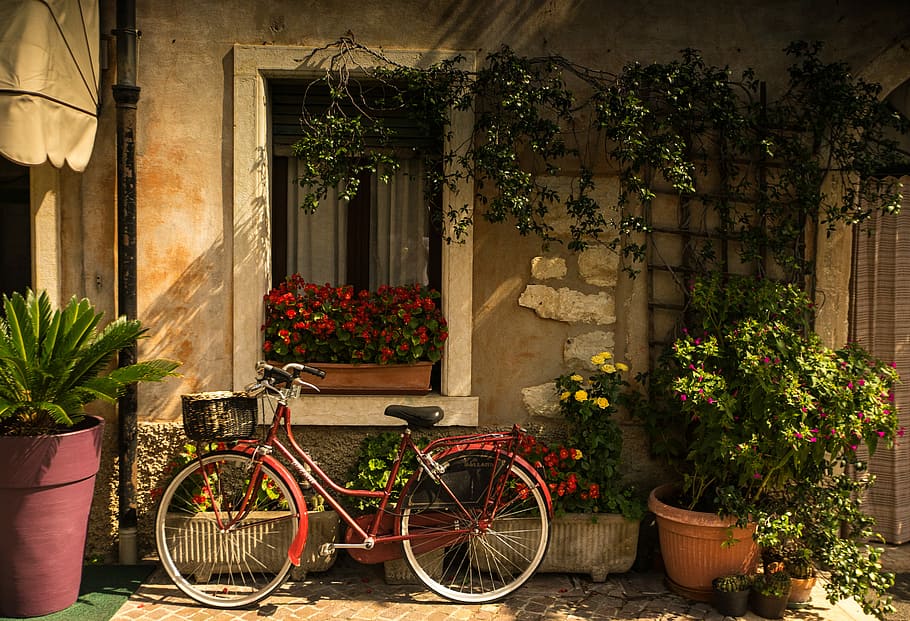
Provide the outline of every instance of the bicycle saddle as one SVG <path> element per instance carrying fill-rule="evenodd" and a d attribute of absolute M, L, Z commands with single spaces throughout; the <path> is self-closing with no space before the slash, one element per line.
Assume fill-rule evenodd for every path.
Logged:
<path fill-rule="evenodd" d="M 388 405 L 384 412 L 386 416 L 398 418 L 415 427 L 429 428 L 441 421 L 444 417 L 444 412 L 440 407 L 434 406 L 418 406 L 396 405 Z"/>

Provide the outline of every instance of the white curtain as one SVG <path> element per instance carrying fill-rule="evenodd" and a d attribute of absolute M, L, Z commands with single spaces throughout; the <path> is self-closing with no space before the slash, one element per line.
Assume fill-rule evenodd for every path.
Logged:
<path fill-rule="evenodd" d="M 385 184 L 374 176 L 371 191 L 371 253 L 370 288 L 374 289 L 383 284 L 395 285 L 417 283 L 426 284 L 428 280 L 427 271 L 428 245 L 428 214 L 425 206 L 423 168 L 419 160 L 403 160 L 396 175 Z"/>
<path fill-rule="evenodd" d="M 309 214 L 300 209 L 300 187 L 296 180 L 298 176 L 297 159 L 292 157 L 288 161 L 288 202 L 286 230 L 288 235 L 287 256 L 288 274 L 299 272 L 310 282 L 320 284 L 329 283 L 337 285 L 344 284 L 346 276 L 346 243 L 347 215 L 346 202 L 339 199 L 336 191 L 331 190 L 327 199 L 323 200 L 315 213 Z M 282 234 L 276 230 L 272 234 Z"/>
<path fill-rule="evenodd" d="M 429 230 L 428 212 L 425 205 L 422 163 L 416 159 L 407 159 L 387 184 L 374 175 L 368 188 L 371 198 L 370 237 L 370 288 L 374 289 L 383 284 L 395 285 L 428 282 Z M 297 183 L 297 160 L 289 157 L 288 172 L 288 273 L 299 272 L 309 281 L 319 283 L 345 284 L 347 268 L 347 202 L 339 199 L 333 190 L 313 214 L 304 213 L 299 207 L 301 189 Z"/>

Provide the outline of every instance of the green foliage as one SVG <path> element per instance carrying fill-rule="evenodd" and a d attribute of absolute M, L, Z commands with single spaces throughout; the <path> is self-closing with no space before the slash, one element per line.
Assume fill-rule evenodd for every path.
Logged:
<path fill-rule="evenodd" d="M 165 360 L 152 360 L 110 370 L 109 365 L 120 350 L 132 346 L 145 332 L 140 323 L 120 317 L 98 330 L 102 314 L 96 314 L 89 300 L 73 298 L 62 310 L 53 310 L 47 293 L 28 290 L 24 296 L 19 293 L 2 297 L 6 316 L 0 319 L 0 435 L 42 435 L 70 428 L 84 418 L 84 405 L 99 399 L 114 402 L 128 385 L 142 381 L 158 381 L 172 374 L 178 363 Z"/>
<path fill-rule="evenodd" d="M 489 54 L 476 72 L 464 69 L 458 56 L 423 69 L 402 66 L 346 37 L 336 42 L 325 74 L 318 82 L 329 86 L 330 102 L 322 115 L 304 114 L 303 135 L 294 150 L 303 161 L 304 208 L 313 209 L 332 187 L 352 197 L 365 170 L 387 179 L 397 160 L 392 148 L 397 133 L 382 120 L 387 110 L 402 110 L 429 134 L 443 140 L 418 149 L 426 160 L 427 201 L 448 242 L 465 237 L 476 212 L 489 221 L 508 223 L 522 235 L 535 234 L 546 242 L 559 240 L 552 219 L 562 213 L 569 223 L 568 247 L 580 250 L 597 239 L 637 262 L 645 257 L 641 233 L 647 232 L 656 185 L 670 186 L 681 203 L 720 223 L 702 242 L 695 242 L 693 260 L 704 266 L 726 261 L 710 237 L 736 241 L 741 259 L 764 269 L 768 257 L 793 275 L 810 272 L 813 258 L 805 254 L 805 242 L 817 225 L 860 224 L 876 210 L 895 212 L 899 206 L 896 189 L 875 178 L 876 173 L 908 158 L 890 137 L 892 131 L 907 131 L 908 122 L 879 99 L 880 87 L 854 77 L 846 63 L 821 60 L 822 44 L 797 42 L 784 50 L 792 58 L 787 84 L 776 97 L 767 97 L 762 83 L 751 68 L 736 76 L 726 67 L 709 66 L 696 50 L 685 49 L 677 60 L 646 65 L 631 63 L 617 75 L 577 64 L 560 56 L 522 57 L 506 46 Z M 600 205 L 594 197 L 604 164 L 617 173 L 621 187 L 616 204 Z M 455 141 L 451 114 L 470 110 L 474 120 L 466 141 Z M 552 183 L 557 175 L 574 177 L 574 186 L 566 193 Z M 458 196 L 457 188 L 464 180 L 474 185 L 475 197 Z M 435 202 L 441 188 L 452 189 L 450 205 Z M 829 186 L 832 175 L 841 183 Z M 367 75 L 355 79 L 355 69 Z"/>
<path fill-rule="evenodd" d="M 359 455 L 350 475 L 350 479 L 344 486 L 351 489 L 373 490 L 377 491 L 384 490 L 388 483 L 392 468 L 397 458 L 401 437 L 399 432 L 384 432 L 366 437 L 361 443 Z M 414 453 L 408 451 L 405 455 L 394 482 L 392 504 L 418 466 Z M 352 502 L 357 510 L 366 513 L 377 508 L 381 500 L 373 498 L 354 498 Z"/>
<path fill-rule="evenodd" d="M 715 591 L 732 593 L 746 591 L 750 589 L 752 582 L 752 577 L 744 574 L 733 574 L 718 577 L 712 580 L 712 586 Z"/>
<path fill-rule="evenodd" d="M 768 280 L 713 274 L 695 281 L 690 304 L 698 318 L 673 345 L 652 381 L 651 392 L 674 399 L 660 408 L 642 410 L 651 429 L 661 436 L 676 432 L 675 445 L 666 452 L 683 467 L 685 489 L 692 506 L 713 498 L 719 488 L 733 487 L 750 502 L 757 502 L 795 480 L 821 480 L 835 464 L 856 464 L 859 444 L 874 450 L 880 442 L 891 443 L 899 432 L 891 388 L 899 380 L 894 366 L 875 359 L 855 343 L 836 351 L 824 346 L 817 335 L 807 330 L 812 305 L 795 287 Z"/>
<path fill-rule="evenodd" d="M 761 594 L 769 597 L 782 598 L 788 596 L 791 588 L 790 577 L 785 571 L 778 571 L 774 572 L 767 572 L 756 575 L 752 583 L 752 589 Z"/>

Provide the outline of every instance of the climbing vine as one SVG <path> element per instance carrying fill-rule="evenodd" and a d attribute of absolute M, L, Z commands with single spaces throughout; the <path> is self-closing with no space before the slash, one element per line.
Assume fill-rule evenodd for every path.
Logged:
<path fill-rule="evenodd" d="M 565 241 L 572 250 L 601 242 L 631 258 L 629 270 L 644 257 L 644 233 L 650 230 L 652 205 L 659 193 L 671 194 L 681 205 L 694 234 L 685 258 L 691 270 L 730 261 L 729 248 L 761 274 L 772 266 L 793 279 L 811 273 L 813 254 L 808 245 L 818 226 L 830 232 L 841 224 L 860 224 L 876 211 L 895 212 L 899 205 L 898 189 L 876 176 L 878 172 L 909 161 L 891 135 L 908 130 L 908 121 L 879 99 L 880 86 L 852 77 L 845 62 L 824 63 L 821 43 L 793 43 L 784 51 L 792 60 L 786 85 L 773 98 L 751 68 L 736 76 L 729 68 L 709 66 L 696 50 L 687 49 L 674 61 L 645 65 L 633 62 L 617 74 L 580 66 L 561 56 L 522 57 L 506 46 L 488 55 L 480 68 L 469 71 L 460 55 L 426 68 L 406 67 L 346 37 L 318 51 L 330 51 L 326 72 L 314 82 L 328 92 L 328 103 L 303 102 L 302 135 L 293 152 L 304 163 L 299 181 L 304 188 L 303 209 L 314 210 L 333 188 L 345 199 L 354 195 L 365 172 L 387 180 L 397 167 L 396 130 L 386 122 L 390 110 L 407 115 L 432 140 L 421 146 L 429 205 L 448 242 L 467 236 L 475 213 L 492 222 L 510 223 L 521 235 L 536 235 L 546 242 Z M 472 111 L 473 124 L 466 143 L 455 143 L 451 112 Z M 597 186 L 611 175 L 620 181 L 615 204 L 599 204 Z M 563 240 L 552 224 L 556 215 L 569 218 L 568 238 Z M 466 180 L 476 195 L 459 196 L 456 189 Z M 442 187 L 451 189 L 449 205 L 438 202 Z M 568 192 L 557 180 L 567 177 L 575 180 Z"/>

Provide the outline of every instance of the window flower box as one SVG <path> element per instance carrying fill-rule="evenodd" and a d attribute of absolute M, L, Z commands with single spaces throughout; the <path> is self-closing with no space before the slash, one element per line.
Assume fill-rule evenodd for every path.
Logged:
<path fill-rule="evenodd" d="M 356 291 L 350 286 L 337 287 L 307 283 L 299 274 L 295 274 L 265 296 L 265 315 L 263 351 L 267 359 L 284 363 L 302 361 L 315 365 L 327 363 L 378 364 L 410 364 L 422 361 L 435 362 L 441 359 L 444 341 L 448 338 L 447 324 L 439 305 L 440 293 L 417 284 L 404 286 L 381 286 L 375 291 Z"/>

